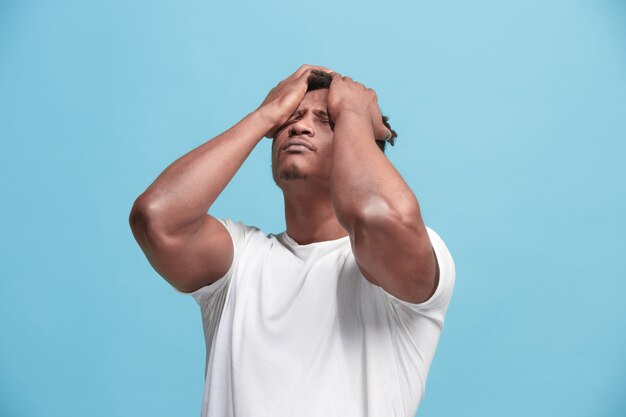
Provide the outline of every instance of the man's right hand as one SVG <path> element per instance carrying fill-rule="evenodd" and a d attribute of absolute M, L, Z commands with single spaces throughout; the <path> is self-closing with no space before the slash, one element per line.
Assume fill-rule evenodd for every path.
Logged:
<path fill-rule="evenodd" d="M 320 66 L 308 65 L 306 64 L 301 66 L 298 70 L 288 77 L 281 81 L 273 88 L 272 88 L 263 102 L 256 110 L 260 112 L 274 122 L 272 128 L 263 137 L 272 139 L 278 130 L 289 118 L 297 109 L 300 103 L 306 94 L 308 86 L 308 78 L 312 70 L 318 70 L 331 73 L 330 69 Z"/>

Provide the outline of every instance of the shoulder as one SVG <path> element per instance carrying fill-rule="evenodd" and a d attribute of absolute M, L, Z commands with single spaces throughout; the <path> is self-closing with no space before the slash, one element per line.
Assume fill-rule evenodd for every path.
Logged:
<path fill-rule="evenodd" d="M 451 252 L 439 233 L 430 227 L 426 226 L 429 238 L 435 254 L 439 273 L 437 287 L 432 296 L 427 300 L 421 303 L 415 303 L 401 302 L 406 306 L 415 310 L 423 311 L 436 310 L 445 313 L 451 298 L 455 283 L 456 277 L 455 264 Z"/>
<path fill-rule="evenodd" d="M 410 315 L 428 316 L 443 325 L 443 319 L 449 305 L 455 284 L 456 276 L 455 265 L 452 255 L 442 237 L 432 228 L 426 226 L 429 238 L 435 254 L 439 272 L 437 287 L 431 297 L 426 301 L 419 303 L 412 303 L 398 298 L 387 292 L 381 286 L 376 286 L 375 290 L 381 292 L 384 298 L 397 309 L 406 311 Z"/>
<path fill-rule="evenodd" d="M 258 240 L 259 239 L 264 240 L 270 237 L 258 227 L 253 225 L 248 224 L 240 220 L 236 220 L 225 217 L 216 217 L 224 226 L 231 236 L 233 242 L 246 242 L 252 239 Z"/>
<path fill-rule="evenodd" d="M 224 289 L 228 288 L 228 283 L 232 281 L 233 277 L 237 275 L 237 271 L 241 265 L 250 262 L 251 256 L 253 254 L 259 253 L 269 239 L 267 235 L 259 228 L 239 220 L 233 220 L 233 218 L 212 216 L 222 224 L 230 236 L 233 250 L 233 256 L 231 264 L 228 270 L 223 276 L 216 280 L 211 284 L 200 287 L 198 290 L 191 292 L 183 292 L 177 289 L 177 292 L 192 295 L 200 303 L 205 302 L 209 295 L 217 293 L 219 289 Z"/>

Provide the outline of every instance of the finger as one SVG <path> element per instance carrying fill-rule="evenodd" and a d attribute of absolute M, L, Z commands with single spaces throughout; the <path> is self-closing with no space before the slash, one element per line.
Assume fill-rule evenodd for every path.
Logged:
<path fill-rule="evenodd" d="M 325 67 L 321 66 L 307 64 L 303 64 L 299 69 L 298 71 L 302 70 L 302 73 L 308 73 L 312 70 L 315 69 L 325 72 L 331 72 L 333 71 Z"/>
<path fill-rule="evenodd" d="M 317 71 L 326 74 L 330 74 L 332 71 L 319 66 L 306 66 L 306 69 L 298 75 L 293 74 L 299 80 L 308 80 L 308 79 L 312 74 L 313 76 L 313 71 Z"/>
<path fill-rule="evenodd" d="M 312 68 L 316 67 L 308 64 L 303 64 L 294 72 L 293 76 L 295 77 L 299 77 L 304 76 L 304 75 L 309 73 Z"/>
<path fill-rule="evenodd" d="M 388 141 L 392 142 L 393 134 L 390 129 L 389 129 L 381 123 L 381 127 L 380 125 L 376 130 L 377 134 L 376 136 L 376 140 Z"/>
<path fill-rule="evenodd" d="M 314 69 L 322 70 L 326 72 L 333 72 L 330 69 L 323 66 L 315 65 L 307 65 L 309 68 Z"/>
<path fill-rule="evenodd" d="M 341 74 L 337 72 L 332 71 L 331 70 L 330 75 L 333 80 L 336 79 L 340 79 L 342 78 Z"/>
<path fill-rule="evenodd" d="M 390 129 L 384 124 L 382 115 L 379 107 L 376 102 L 371 103 L 369 107 L 371 120 L 374 121 L 374 128 L 377 141 L 378 140 L 388 140 L 392 138 L 392 133 Z"/>
<path fill-rule="evenodd" d="M 312 70 L 316 69 L 314 68 L 307 68 L 297 76 L 297 80 L 298 80 L 301 82 L 308 82 L 309 77 L 312 75 Z"/>

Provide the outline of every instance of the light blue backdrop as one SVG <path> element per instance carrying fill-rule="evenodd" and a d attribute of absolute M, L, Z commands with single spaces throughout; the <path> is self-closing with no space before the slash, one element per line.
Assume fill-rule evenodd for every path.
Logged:
<path fill-rule="evenodd" d="M 319 2 L 29 1 L 0 2 L 0 179 L 2 200 L 0 222 L 0 416 L 22 417 L 198 416 L 203 388 L 204 350 L 199 308 L 192 298 L 177 293 L 151 268 L 131 234 L 127 218 L 134 199 L 175 159 L 233 125 L 260 104 L 270 89 L 304 63 L 326 66 L 376 89 L 382 109 L 400 136 L 387 155 L 417 194 L 426 223 L 444 237 L 457 265 L 457 285 L 418 416 L 537 417 L 626 416 L 626 238 L 626 167 L 626 5 L 619 1 L 397 2 Z M 270 140 L 260 143 L 211 210 L 212 214 L 242 220 L 269 232 L 284 231 L 282 195 L 270 178 Z"/>

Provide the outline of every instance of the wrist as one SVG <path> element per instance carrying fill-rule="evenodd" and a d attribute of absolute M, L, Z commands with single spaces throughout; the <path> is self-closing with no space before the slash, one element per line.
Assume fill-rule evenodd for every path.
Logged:
<path fill-rule="evenodd" d="M 278 122 L 276 116 L 265 107 L 259 107 L 248 115 L 253 121 L 254 119 L 255 124 L 262 128 L 263 132 L 263 138 Z"/>
<path fill-rule="evenodd" d="M 342 118 L 359 118 L 366 119 L 371 122 L 369 112 L 365 109 L 359 109 L 350 107 L 346 107 L 332 112 L 333 120 L 334 118 L 335 123 Z"/>
<path fill-rule="evenodd" d="M 274 113 L 267 105 L 263 105 L 254 110 L 253 113 L 254 113 L 260 117 L 267 120 L 269 122 L 271 122 L 275 121 L 276 117 Z"/>

